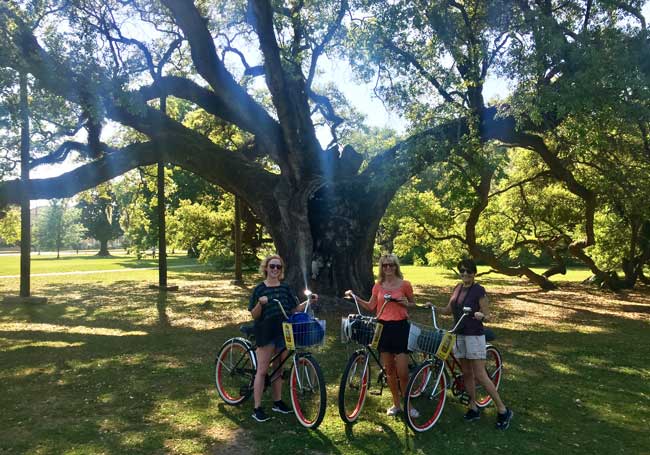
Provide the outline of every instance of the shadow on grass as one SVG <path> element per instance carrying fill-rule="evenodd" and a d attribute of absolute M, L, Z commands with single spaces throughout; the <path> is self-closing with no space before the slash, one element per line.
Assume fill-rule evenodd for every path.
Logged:
<path fill-rule="evenodd" d="M 229 276 L 201 272 L 177 274 L 183 281 L 180 292 L 164 293 L 148 289 L 147 284 L 125 280 L 107 284 L 70 283 L 45 285 L 42 290 L 51 303 L 36 306 L 0 305 L 0 378 L 4 391 L 0 399 L 0 453 L 216 453 L 244 430 L 246 446 L 230 445 L 245 453 L 371 453 L 402 452 L 489 453 L 497 447 L 507 453 L 547 453 L 644 452 L 643 433 L 650 419 L 650 374 L 642 347 L 649 337 L 647 310 L 648 295 L 629 294 L 632 303 L 603 302 L 609 314 L 596 311 L 593 295 L 576 287 L 562 287 L 562 292 L 547 293 L 528 288 L 504 289 L 490 294 L 502 324 L 495 344 L 501 349 L 505 364 L 502 396 L 515 411 L 513 426 L 507 433 L 493 431 L 495 409 L 490 407 L 475 425 L 462 424 L 463 407 L 450 397 L 439 423 L 428 433 L 413 435 L 401 420 L 384 416 L 391 395 L 370 396 L 356 426 L 346 427 L 337 414 L 337 386 L 351 347 L 343 347 L 339 338 L 340 313 L 327 314 L 327 343 L 313 353 L 324 370 L 328 391 L 327 417 L 318 431 L 303 430 L 293 415 L 277 416 L 265 425 L 256 424 L 250 417 L 252 400 L 237 408 L 223 405 L 213 386 L 213 358 L 225 339 L 239 334 L 239 325 L 247 319 L 246 305 L 250 289 L 228 286 Z M 513 300 L 536 310 L 539 317 L 590 330 L 557 330 L 552 326 L 507 324 L 520 318 L 516 302 L 506 309 L 500 307 Z M 448 287 L 422 286 L 423 297 L 442 305 L 449 297 Z M 614 312 L 632 305 L 640 319 Z M 413 316 L 426 321 L 429 312 L 416 310 Z"/>

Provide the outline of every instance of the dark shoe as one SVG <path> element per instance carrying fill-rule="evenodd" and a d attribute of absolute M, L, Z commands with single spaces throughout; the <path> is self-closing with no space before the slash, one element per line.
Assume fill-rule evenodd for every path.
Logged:
<path fill-rule="evenodd" d="M 284 414 L 288 414 L 292 412 L 292 409 L 287 406 L 282 400 L 281 400 L 274 402 L 272 409 L 274 412 L 278 412 Z"/>
<path fill-rule="evenodd" d="M 464 420 L 467 422 L 471 422 L 476 421 L 480 419 L 480 412 L 478 409 L 474 410 L 475 409 L 469 409 L 464 416 Z"/>
<path fill-rule="evenodd" d="M 264 422 L 270 419 L 270 417 L 264 412 L 263 408 L 259 407 L 253 410 L 252 418 L 259 422 Z"/>
<path fill-rule="evenodd" d="M 500 412 L 497 416 L 496 428 L 501 430 L 505 430 L 510 427 L 510 423 L 514 414 L 512 410 L 506 408 L 506 412 L 502 414 Z"/>

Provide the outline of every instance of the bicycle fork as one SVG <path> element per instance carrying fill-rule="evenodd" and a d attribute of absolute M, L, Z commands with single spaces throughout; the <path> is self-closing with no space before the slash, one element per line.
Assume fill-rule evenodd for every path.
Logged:
<path fill-rule="evenodd" d="M 306 390 L 312 391 L 314 390 L 314 386 L 312 380 L 309 367 L 305 365 L 302 370 L 301 370 L 297 360 L 297 356 L 294 355 L 292 361 L 293 359 L 293 367 L 295 372 L 298 390 L 298 391 L 303 392 Z M 304 382 L 307 389 L 303 388 L 303 382 Z"/>

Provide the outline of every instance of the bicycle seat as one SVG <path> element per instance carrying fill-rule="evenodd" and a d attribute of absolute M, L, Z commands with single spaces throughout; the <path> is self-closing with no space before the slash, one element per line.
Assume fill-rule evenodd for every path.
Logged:
<path fill-rule="evenodd" d="M 254 326 L 251 324 L 246 324 L 248 325 L 244 325 L 240 326 L 240 330 L 246 337 L 250 337 L 254 335 Z"/>

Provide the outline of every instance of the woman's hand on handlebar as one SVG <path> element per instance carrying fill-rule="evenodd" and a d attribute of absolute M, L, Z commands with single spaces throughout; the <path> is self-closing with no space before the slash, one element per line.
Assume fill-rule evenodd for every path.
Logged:
<path fill-rule="evenodd" d="M 353 291 L 351 290 L 346 290 L 344 294 L 344 298 L 353 298 L 355 295 Z"/>
<path fill-rule="evenodd" d="M 485 319 L 485 314 L 479 311 L 475 311 L 473 315 L 474 318 L 480 321 L 484 321 L 486 318 Z"/>
<path fill-rule="evenodd" d="M 405 307 L 405 308 L 409 308 L 411 306 L 415 307 L 416 306 L 414 302 L 413 305 L 412 305 L 406 297 L 402 297 L 398 299 L 393 298 L 391 300 Z"/>

